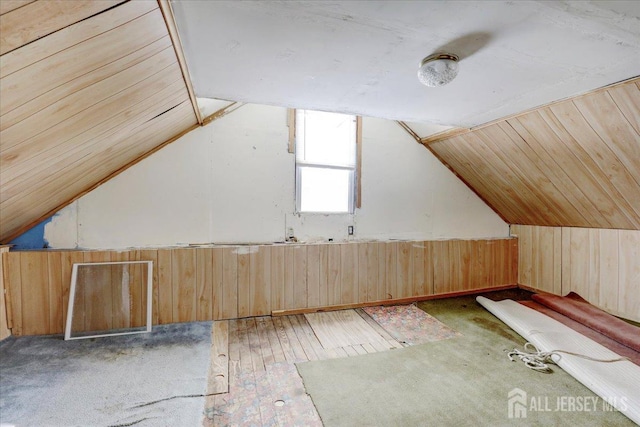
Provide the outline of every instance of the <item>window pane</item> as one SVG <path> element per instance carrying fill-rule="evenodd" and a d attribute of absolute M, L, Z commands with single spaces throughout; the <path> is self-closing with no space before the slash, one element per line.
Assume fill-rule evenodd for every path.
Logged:
<path fill-rule="evenodd" d="M 302 212 L 349 212 L 349 199 L 352 170 L 341 170 L 320 168 L 300 167 L 299 173 L 300 181 L 300 208 Z"/>
<path fill-rule="evenodd" d="M 339 166 L 355 166 L 355 143 L 356 131 L 355 116 L 349 115 L 303 110 L 297 110 L 296 122 L 297 150 L 297 160 L 301 162 Z"/>

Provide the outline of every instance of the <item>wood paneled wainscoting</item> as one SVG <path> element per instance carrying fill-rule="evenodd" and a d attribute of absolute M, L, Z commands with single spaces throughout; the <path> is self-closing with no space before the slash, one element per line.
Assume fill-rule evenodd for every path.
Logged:
<path fill-rule="evenodd" d="M 640 321 L 640 230 L 627 230 L 511 225 L 511 232 L 519 240 L 518 283 L 534 289 L 560 295 L 565 295 L 573 290 L 591 303 L 613 314 L 636 321 Z"/>
<path fill-rule="evenodd" d="M 8 327 L 6 307 L 5 298 L 5 290 L 3 269 L 3 258 L 2 254 L 9 251 L 9 247 L 5 246 L 0 246 L 0 340 L 4 339 L 11 335 L 11 332 Z"/>
<path fill-rule="evenodd" d="M 4 254 L 5 282 L 8 289 L 8 321 L 14 335 L 56 334 L 63 332 L 69 295 L 71 271 L 74 263 L 139 260 L 153 260 L 153 324 L 227 319 L 267 315 L 277 310 L 300 309 L 410 298 L 497 287 L 515 284 L 517 277 L 517 240 L 513 238 L 502 239 L 331 243 L 317 244 L 287 244 L 149 249 L 118 251 L 15 251 Z M 106 326 L 134 323 L 115 318 L 123 315 L 121 310 L 106 314 Z M 106 301 L 109 295 L 100 295 L 102 307 L 117 306 Z M 132 307 L 130 316 L 138 316 L 137 307 Z M 92 301 L 91 296 L 85 295 L 83 301 Z M 86 308 L 85 315 L 95 312 Z M 105 317 L 105 310 L 100 310 L 100 316 Z"/>

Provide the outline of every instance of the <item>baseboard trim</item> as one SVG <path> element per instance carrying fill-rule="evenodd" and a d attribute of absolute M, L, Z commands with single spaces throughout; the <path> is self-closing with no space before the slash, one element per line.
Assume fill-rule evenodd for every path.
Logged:
<path fill-rule="evenodd" d="M 307 308 L 275 310 L 271 312 L 271 316 L 281 316 L 303 314 L 334 311 L 374 306 L 389 305 L 400 305 L 429 300 L 440 299 L 462 296 L 472 295 L 487 292 L 514 289 L 520 287 L 516 284 L 511 284 L 494 287 L 484 288 L 460 291 L 431 295 L 373 301 L 360 303 L 334 305 L 328 306 Z"/>

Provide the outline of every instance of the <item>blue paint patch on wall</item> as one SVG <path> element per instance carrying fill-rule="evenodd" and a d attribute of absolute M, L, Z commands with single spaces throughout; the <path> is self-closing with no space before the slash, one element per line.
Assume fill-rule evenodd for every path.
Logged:
<path fill-rule="evenodd" d="M 48 248 L 48 243 L 44 237 L 45 225 L 51 221 L 53 217 L 50 217 L 27 231 L 10 242 L 11 245 L 14 245 L 11 250 L 28 250 Z"/>

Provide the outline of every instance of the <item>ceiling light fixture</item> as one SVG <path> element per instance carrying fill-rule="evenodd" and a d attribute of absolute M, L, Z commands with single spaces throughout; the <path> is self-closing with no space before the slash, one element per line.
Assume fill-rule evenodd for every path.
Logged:
<path fill-rule="evenodd" d="M 424 58 L 421 62 L 418 71 L 418 78 L 421 83 L 429 87 L 436 87 L 445 85 L 452 81 L 458 74 L 458 56 L 454 54 L 442 53 L 437 53 Z"/>

